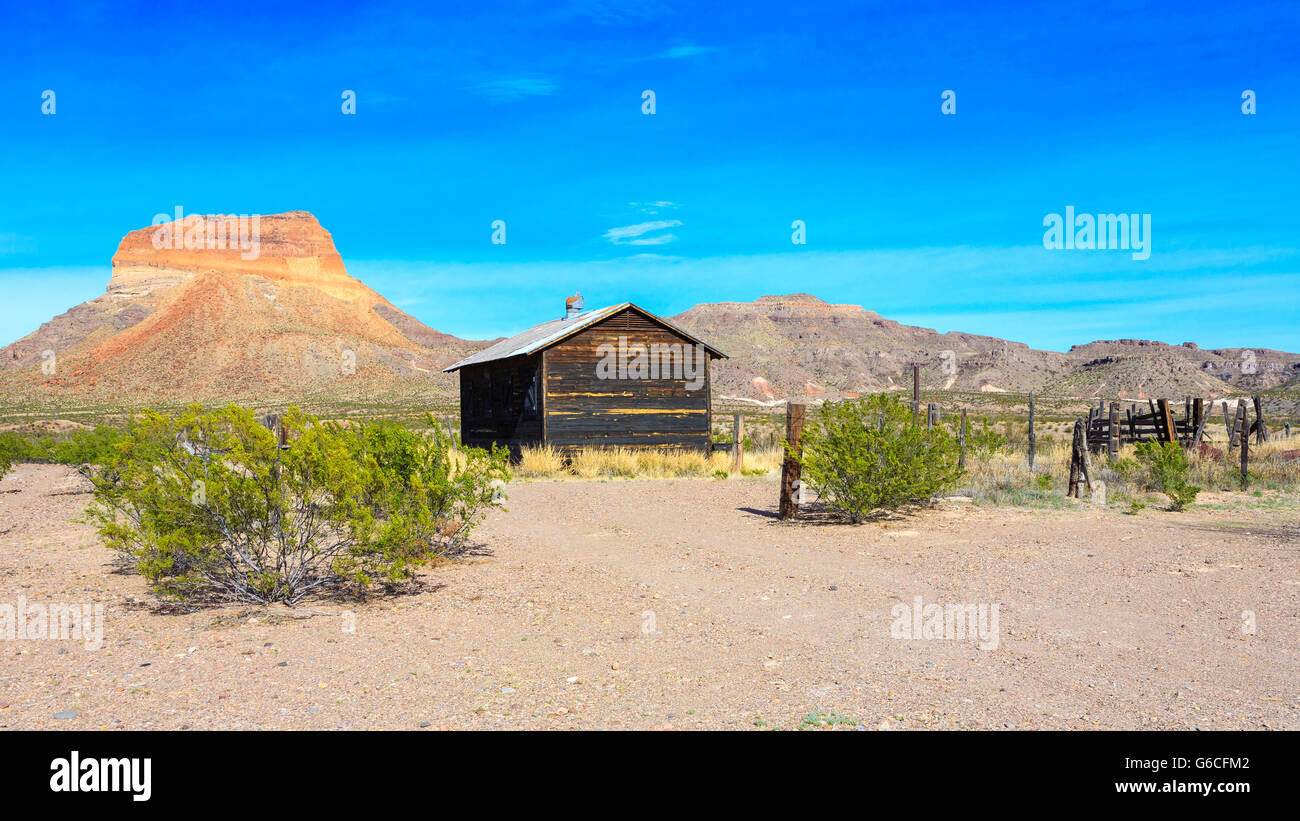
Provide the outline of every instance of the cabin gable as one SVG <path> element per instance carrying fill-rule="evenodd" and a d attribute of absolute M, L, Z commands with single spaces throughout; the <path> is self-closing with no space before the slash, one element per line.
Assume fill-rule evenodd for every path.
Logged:
<path fill-rule="evenodd" d="M 562 449 L 609 446 L 693 449 L 707 451 L 710 439 L 710 363 L 714 354 L 683 333 L 679 333 L 630 306 L 558 342 L 544 351 L 544 424 L 546 444 Z"/>

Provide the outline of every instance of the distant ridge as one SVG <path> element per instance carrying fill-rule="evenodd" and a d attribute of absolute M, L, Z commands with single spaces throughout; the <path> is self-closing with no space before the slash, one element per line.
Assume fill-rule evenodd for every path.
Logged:
<path fill-rule="evenodd" d="M 833 304 L 806 293 L 764 296 L 754 301 L 700 304 L 670 319 L 728 352 L 732 359 L 715 364 L 717 393 L 763 403 L 790 397 L 911 390 L 911 363 L 921 361 L 923 387 L 993 393 L 1038 391 L 1045 394 L 1078 397 L 1101 396 L 1137 399 L 1190 396 L 1212 397 L 1295 384 L 1300 377 L 1300 355 L 1267 349 L 1201 349 L 1191 341 L 1178 346 L 1147 340 L 1099 341 L 1073 347 L 1068 353 L 1035 350 L 1022 343 L 986 336 L 906 326 L 856 305 Z"/>

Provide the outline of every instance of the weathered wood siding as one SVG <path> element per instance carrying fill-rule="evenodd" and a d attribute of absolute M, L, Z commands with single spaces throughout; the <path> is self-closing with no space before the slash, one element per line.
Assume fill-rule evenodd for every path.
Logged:
<path fill-rule="evenodd" d="M 540 443 L 542 435 L 540 356 L 520 356 L 487 363 L 466 366 L 460 370 L 461 416 L 461 439 L 467 446 L 488 447 L 494 444 L 509 447 L 517 457 L 520 446 Z"/>
<path fill-rule="evenodd" d="M 673 379 L 671 374 L 650 379 L 600 379 L 596 369 L 604 354 L 597 349 L 603 344 L 618 346 L 620 336 L 626 337 L 627 345 L 679 345 L 690 352 L 694 343 L 628 308 L 545 350 L 545 443 L 563 449 L 597 446 L 619 446 L 695 449 L 707 450 L 710 438 L 710 357 L 705 353 L 704 380 L 699 389 L 687 390 L 688 379 Z"/>

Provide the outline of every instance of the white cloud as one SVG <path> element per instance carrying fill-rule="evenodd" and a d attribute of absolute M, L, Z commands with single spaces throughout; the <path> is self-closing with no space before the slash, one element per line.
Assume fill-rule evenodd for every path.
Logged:
<path fill-rule="evenodd" d="M 677 238 L 671 234 L 667 234 L 651 237 L 643 237 L 647 233 L 680 226 L 684 224 L 679 220 L 655 220 L 609 229 L 603 236 L 615 244 L 636 245 L 654 245 L 665 244 L 673 241 Z"/>
<path fill-rule="evenodd" d="M 661 210 L 670 210 L 680 208 L 679 204 L 669 201 L 664 201 L 645 202 L 629 202 L 628 205 L 637 209 L 642 213 L 649 215 L 658 215 Z"/>

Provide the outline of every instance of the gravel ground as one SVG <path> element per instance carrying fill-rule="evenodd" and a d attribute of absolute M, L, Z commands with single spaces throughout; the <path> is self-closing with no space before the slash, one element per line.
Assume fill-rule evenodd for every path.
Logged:
<path fill-rule="evenodd" d="M 179 615 L 158 611 L 139 576 L 116 573 L 91 528 L 77 520 L 89 497 L 75 474 L 61 467 L 22 465 L 0 483 L 0 603 L 101 603 L 105 611 L 103 647 L 90 650 L 79 640 L 0 640 L 0 728 L 252 729 L 257 728 L 745 729 L 826 726 L 838 729 L 1043 728 L 1299 729 L 1300 516 L 1293 511 L 1191 510 L 1185 513 L 991 509 L 950 502 L 906 519 L 860 525 L 781 524 L 773 519 L 777 486 L 770 480 L 543 481 L 510 486 L 509 512 L 495 512 L 482 529 L 479 554 L 429 569 L 415 593 L 362 604 L 320 600 L 296 611 L 230 606 Z M 894 608 L 920 597 L 924 604 L 998 605 L 997 645 L 968 638 L 893 638 Z"/>

